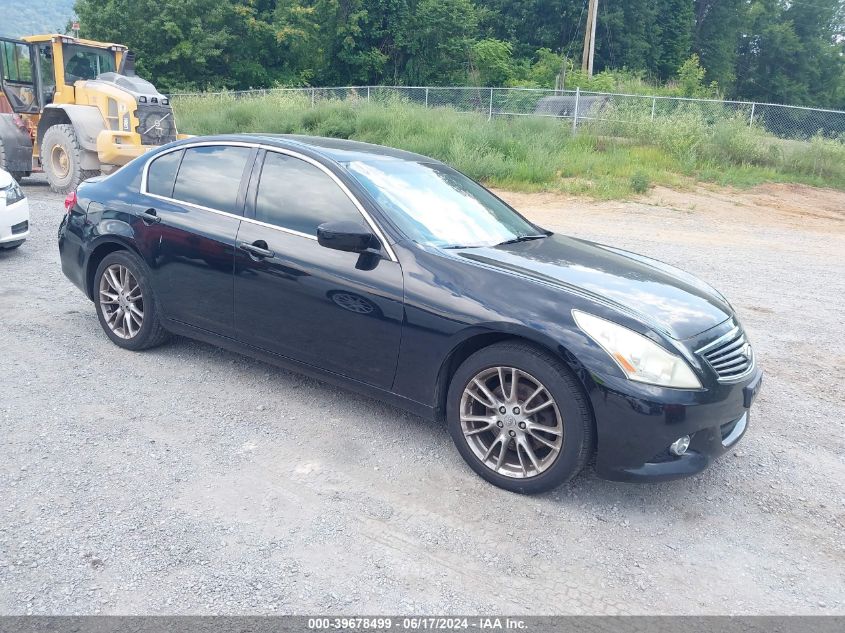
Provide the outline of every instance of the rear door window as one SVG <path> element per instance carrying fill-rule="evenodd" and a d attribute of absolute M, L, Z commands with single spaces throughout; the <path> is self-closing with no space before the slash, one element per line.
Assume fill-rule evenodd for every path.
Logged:
<path fill-rule="evenodd" d="M 177 200 L 212 209 L 238 215 L 243 213 L 238 204 L 238 196 L 242 178 L 252 152 L 252 148 L 236 146 L 204 146 L 186 149 L 178 172 L 172 197 Z"/>
<path fill-rule="evenodd" d="M 153 194 L 165 197 L 171 198 L 173 194 L 177 171 L 183 155 L 185 151 L 174 151 L 166 154 L 152 161 L 148 170 L 147 185 L 147 192 Z"/>

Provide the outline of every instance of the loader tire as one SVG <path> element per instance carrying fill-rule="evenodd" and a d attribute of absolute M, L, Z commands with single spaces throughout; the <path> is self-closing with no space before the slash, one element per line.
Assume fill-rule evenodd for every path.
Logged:
<path fill-rule="evenodd" d="M 57 193 L 66 194 L 76 190 L 79 184 L 85 180 L 100 174 L 99 170 L 84 170 L 81 165 L 83 152 L 72 124 L 59 124 L 50 127 L 44 135 L 41 147 L 41 157 L 42 165 L 51 189 Z"/>

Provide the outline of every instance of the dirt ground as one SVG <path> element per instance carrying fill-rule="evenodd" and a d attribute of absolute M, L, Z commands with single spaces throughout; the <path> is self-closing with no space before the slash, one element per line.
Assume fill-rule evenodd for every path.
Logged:
<path fill-rule="evenodd" d="M 845 193 L 790 186 L 765 186 L 743 192 L 703 187 L 687 193 L 658 189 L 637 202 L 593 202 L 550 194 L 501 194 L 528 216 L 547 228 L 644 253 L 691 271 L 717 287 L 731 300 L 747 330 L 766 375 L 745 439 L 705 473 L 691 479 L 655 485 L 605 483 L 590 472 L 552 493 L 526 499 L 489 486 L 473 474 L 456 453 L 444 428 L 370 400 L 204 344 L 181 340 L 139 355 L 119 350 L 101 332 L 91 304 L 61 275 L 55 238 L 63 201 L 38 179 L 25 186 L 32 205 L 32 237 L 20 250 L 0 255 L 0 440 L 0 613 L 269 613 L 756 614 L 845 614 Z"/>

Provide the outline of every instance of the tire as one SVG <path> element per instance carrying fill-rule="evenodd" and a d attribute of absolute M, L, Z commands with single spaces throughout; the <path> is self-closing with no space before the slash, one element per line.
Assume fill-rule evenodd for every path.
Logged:
<path fill-rule="evenodd" d="M 41 147 L 41 162 L 51 188 L 56 193 L 66 194 L 76 190 L 79 184 L 88 178 L 99 175 L 99 170 L 84 170 L 81 165 L 83 152 L 74 129 L 71 124 L 59 124 L 51 127 L 45 132 Z"/>
<path fill-rule="evenodd" d="M 11 171 L 6 168 L 6 161 L 5 150 L 1 140 L 0 143 L 0 169 L 4 170 L 10 173 L 12 177 L 19 183 L 21 182 L 23 178 L 30 175 L 29 173 L 25 172 L 17 172 Z"/>
<path fill-rule="evenodd" d="M 541 348 L 516 342 L 503 342 L 481 349 L 463 362 L 453 376 L 448 390 L 446 411 L 449 431 L 461 456 L 477 474 L 498 487 L 522 494 L 535 494 L 550 490 L 570 480 L 580 472 L 592 455 L 595 446 L 593 419 L 586 396 L 574 375 L 559 359 Z M 476 378 L 497 401 L 492 402 L 477 385 Z M 468 391 L 475 392 L 486 404 L 469 395 Z M 515 368 L 517 393 L 512 394 Z M 501 461 L 503 444 L 507 451 Z M 499 406 L 506 407 L 503 414 Z"/>
<path fill-rule="evenodd" d="M 26 240 L 22 240 L 0 244 L 0 250 L 13 250 L 19 248 Z"/>
<path fill-rule="evenodd" d="M 151 348 L 162 344 L 169 338 L 169 334 L 161 324 L 156 298 L 153 292 L 145 266 L 137 256 L 128 251 L 118 251 L 109 254 L 101 261 L 95 273 L 93 287 L 94 303 L 101 326 L 108 337 L 117 345 L 125 349 L 137 351 Z M 135 309 L 131 311 L 132 317 L 127 321 L 123 307 L 129 305 L 125 295 L 131 295 L 132 303 Z M 119 273 L 121 268 L 129 274 L 128 280 Z M 115 292 L 115 286 L 122 288 L 124 297 L 120 297 L 121 292 Z M 142 316 L 138 318 L 138 310 Z"/>

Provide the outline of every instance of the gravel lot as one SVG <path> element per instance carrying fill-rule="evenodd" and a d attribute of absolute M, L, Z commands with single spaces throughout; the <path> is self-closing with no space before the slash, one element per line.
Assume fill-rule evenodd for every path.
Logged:
<path fill-rule="evenodd" d="M 55 241 L 63 200 L 35 178 L 25 186 L 32 208 L 32 238 L 16 252 L 0 253 L 0 426 L 0 613 L 462 613 L 563 614 L 654 613 L 845 614 L 845 238 L 845 194 L 795 187 L 765 187 L 743 193 L 703 189 L 685 193 L 657 190 L 638 203 L 592 203 L 549 194 L 505 194 L 518 208 L 552 229 L 636 250 L 687 269 L 719 287 L 738 309 L 767 373 L 745 440 L 706 473 L 692 479 L 659 485 L 613 484 L 588 473 L 551 494 L 527 499 L 490 487 L 463 465 L 444 428 L 360 396 L 184 338 L 147 353 L 130 353 L 111 344 L 100 330 L 92 305 L 62 275 Z"/>

